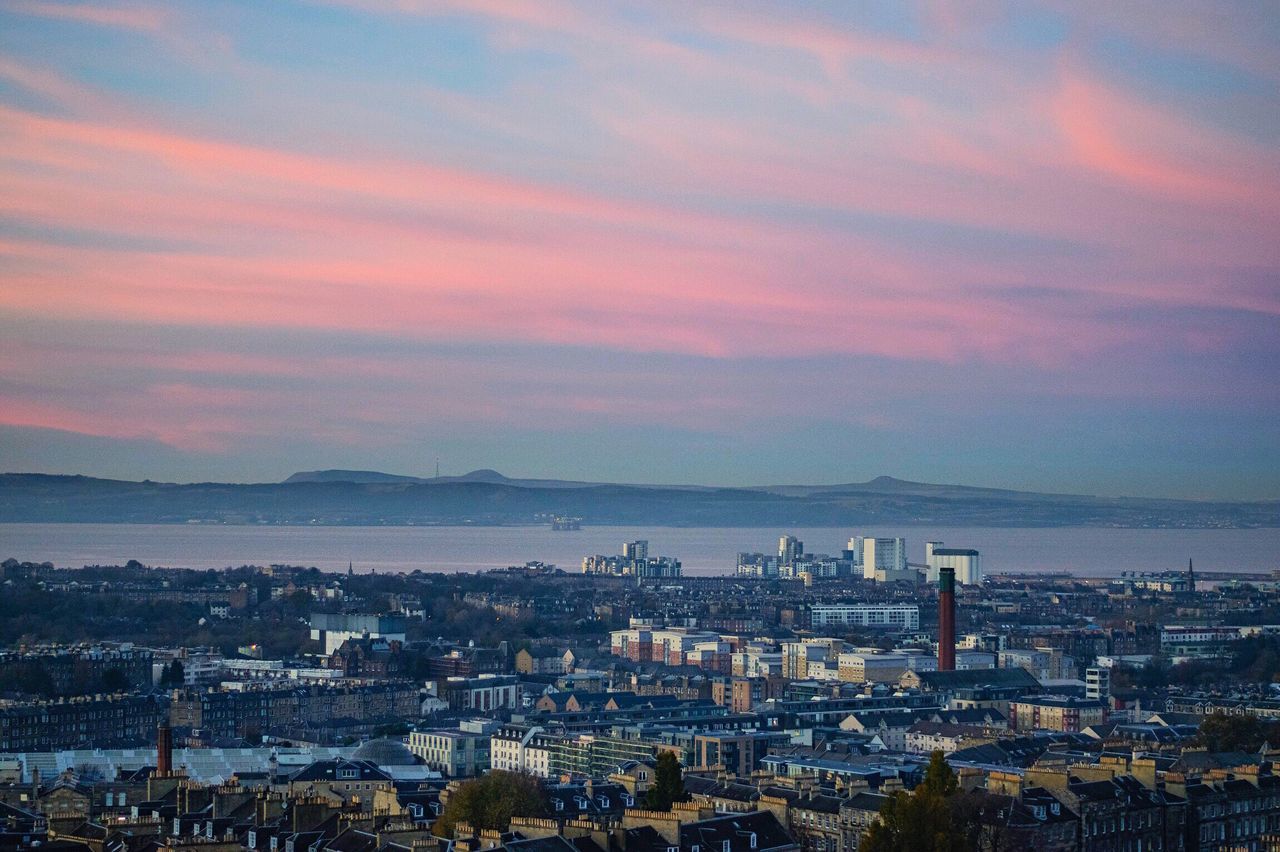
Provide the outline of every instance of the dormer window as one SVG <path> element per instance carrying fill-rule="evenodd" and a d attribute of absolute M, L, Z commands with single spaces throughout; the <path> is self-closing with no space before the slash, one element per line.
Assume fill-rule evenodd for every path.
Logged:
<path fill-rule="evenodd" d="M 731 852 L 731 841 L 727 839 L 722 841 L 722 852 Z"/>
<path fill-rule="evenodd" d="M 556 811 L 564 811 L 564 804 L 563 800 L 556 798 L 558 799 L 553 799 L 553 804 Z"/>
<path fill-rule="evenodd" d="M 751 832 L 749 836 L 749 847 L 752 849 L 756 849 L 758 846 L 758 837 L 755 832 Z"/>
<path fill-rule="evenodd" d="M 360 774 L 358 769 L 340 769 L 338 772 L 338 779 L 358 779 Z"/>

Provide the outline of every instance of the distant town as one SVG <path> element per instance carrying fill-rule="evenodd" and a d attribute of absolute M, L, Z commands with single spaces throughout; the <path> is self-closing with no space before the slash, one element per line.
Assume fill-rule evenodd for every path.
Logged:
<path fill-rule="evenodd" d="M 131 852 L 185 849 L 194 852 L 414 852 L 505 848 L 597 852 L 740 852 L 759 849 L 852 852 L 892 848 L 905 813 L 930 814 L 963 849 L 1272 850 L 1280 837 L 1280 618 L 1280 577 L 1199 575 L 1191 562 L 1164 572 L 1093 579 L 988 572 L 978 551 L 957 543 L 854 536 L 839 554 L 810 554 L 797 536 L 781 536 L 776 553 L 740 553 L 732 577 L 683 577 L 678 555 L 651 554 L 646 540 L 621 542 L 618 554 L 588 554 L 574 571 L 536 562 L 473 574 L 370 574 L 278 565 L 195 571 L 127 565 L 68 568 L 9 559 L 0 569 L 0 849 Z"/>

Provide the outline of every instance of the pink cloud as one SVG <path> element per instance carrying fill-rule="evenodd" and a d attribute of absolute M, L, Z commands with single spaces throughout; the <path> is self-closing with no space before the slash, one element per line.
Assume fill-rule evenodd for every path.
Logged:
<path fill-rule="evenodd" d="M 160 32 L 166 18 L 161 10 L 153 7 L 132 5 L 108 5 L 85 2 L 60 2 L 56 0 L 15 0 L 6 6 L 7 11 L 80 23 L 116 28 L 149 32 Z"/>
<path fill-rule="evenodd" d="M 1275 184 L 1250 182 L 1227 172 L 1237 165 L 1227 160 L 1238 145 L 1200 128 L 1188 127 L 1186 118 L 1166 115 L 1158 110 L 1071 72 L 1066 72 L 1053 105 L 1053 114 L 1072 154 L 1082 166 L 1141 188 L 1194 201 L 1238 202 L 1274 205 L 1277 199 Z M 1169 149 L 1174 145 L 1193 150 L 1180 157 Z"/>

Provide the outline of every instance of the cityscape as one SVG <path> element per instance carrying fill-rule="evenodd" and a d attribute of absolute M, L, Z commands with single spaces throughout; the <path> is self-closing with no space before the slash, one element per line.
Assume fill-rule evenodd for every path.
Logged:
<path fill-rule="evenodd" d="M 5 0 L 0 3 L 0 852 L 1280 852 L 1280 7 L 1275 0 L 866 0 L 838 3 L 745 0 Z"/>
<path fill-rule="evenodd" d="M 321 850 L 554 845 L 590 850 L 701 846 L 709 837 L 728 846 L 838 852 L 875 848 L 876 824 L 895 807 L 909 807 L 945 774 L 948 835 L 976 848 L 1265 849 L 1280 828 L 1280 775 L 1271 771 L 1280 733 L 1280 574 L 1225 576 L 1186 568 L 1099 578 L 992 571 L 975 549 L 853 535 L 839 556 L 807 553 L 798 535 L 782 535 L 776 553 L 739 553 L 734 574 L 682 577 L 679 557 L 651 555 L 646 539 L 621 542 L 618 555 L 589 555 L 569 570 L 538 562 L 473 573 L 376 574 L 277 565 L 201 571 L 125 565 L 66 568 L 8 559 L 0 567 L 6 602 L 0 622 L 0 793 L 7 848 L 262 848 L 302 842 Z"/>

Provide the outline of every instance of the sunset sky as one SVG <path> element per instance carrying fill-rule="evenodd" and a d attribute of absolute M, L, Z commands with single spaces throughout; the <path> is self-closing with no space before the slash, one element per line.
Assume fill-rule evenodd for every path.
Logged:
<path fill-rule="evenodd" d="M 1280 497 L 1280 14 L 1275 3 L 1084 0 L 825 3 L 416 0 L 78 2 L 7 0 L 0 4 L 0 469 L 172 480 L 270 481 L 300 469 L 351 467 L 424 474 L 492 467 L 514 476 L 727 484 L 854 481 L 884 474 L 925 481 L 1095 493 L 1244 498 Z"/>

